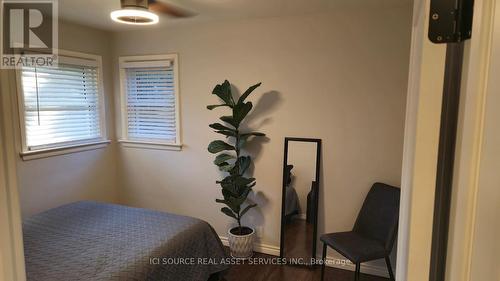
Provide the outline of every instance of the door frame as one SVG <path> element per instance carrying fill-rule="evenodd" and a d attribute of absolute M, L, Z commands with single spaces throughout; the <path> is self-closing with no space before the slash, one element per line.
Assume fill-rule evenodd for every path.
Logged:
<path fill-rule="evenodd" d="M 10 70 L 0 70 L 0 175 L 0 275 L 0 280 L 25 281 L 26 277 L 24 259 L 24 251 L 22 239 L 21 213 L 19 204 L 18 187 L 16 165 L 15 141 L 13 131 L 12 113 L 11 93 L 15 90 L 10 82 L 13 77 L 14 72 Z"/>
<path fill-rule="evenodd" d="M 432 221 L 427 218 L 432 218 L 433 213 L 439 137 L 439 126 L 441 118 L 441 108 L 444 78 L 446 46 L 434 44 L 427 38 L 430 9 L 430 0 L 415 0 L 413 10 L 412 34 L 407 99 L 401 187 L 401 201 L 398 236 L 396 270 L 396 280 L 403 281 L 421 281 L 423 276 L 429 272 L 431 245 Z"/>

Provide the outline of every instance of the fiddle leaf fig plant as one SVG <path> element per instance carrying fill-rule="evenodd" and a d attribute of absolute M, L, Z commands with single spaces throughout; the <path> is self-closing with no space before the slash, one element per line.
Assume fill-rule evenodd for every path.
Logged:
<path fill-rule="evenodd" d="M 221 188 L 223 199 L 216 199 L 217 203 L 226 205 L 221 208 L 221 212 L 237 221 L 240 235 L 242 234 L 241 218 L 252 208 L 256 207 L 258 204 L 248 204 L 243 208 L 248 196 L 256 182 L 255 178 L 245 177 L 245 173 L 251 165 L 252 159 L 250 155 L 242 155 L 242 152 L 248 140 L 253 137 L 262 137 L 266 135 L 260 132 L 246 132 L 241 131 L 240 126 L 252 109 L 253 106 L 251 102 L 246 100 L 251 93 L 262 84 L 260 83 L 256 84 L 247 89 L 237 100 L 233 96 L 230 82 L 226 80 L 221 84 L 217 85 L 213 90 L 212 94 L 217 96 L 220 100 L 222 104 L 208 105 L 207 109 L 212 110 L 218 108 L 226 108 L 230 110 L 231 115 L 221 116 L 220 119 L 223 123 L 213 123 L 208 126 L 216 131 L 215 132 L 224 136 L 226 140 L 214 140 L 208 146 L 208 151 L 216 156 L 213 162 L 219 169 L 228 174 L 221 180 L 216 182 Z"/>

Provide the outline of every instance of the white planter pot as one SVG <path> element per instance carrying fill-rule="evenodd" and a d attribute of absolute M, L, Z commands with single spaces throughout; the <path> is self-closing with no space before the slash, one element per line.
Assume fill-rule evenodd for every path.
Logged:
<path fill-rule="evenodd" d="M 247 259 L 253 256 L 253 248 L 255 232 L 253 228 L 247 227 L 252 232 L 245 235 L 238 235 L 231 233 L 231 229 L 232 230 L 237 228 L 230 229 L 228 232 L 228 237 L 231 256 L 235 258 L 243 259 Z"/>

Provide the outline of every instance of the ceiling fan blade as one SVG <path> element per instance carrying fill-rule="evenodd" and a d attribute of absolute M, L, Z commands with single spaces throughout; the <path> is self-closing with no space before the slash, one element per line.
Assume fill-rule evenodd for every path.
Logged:
<path fill-rule="evenodd" d="M 166 14 L 170 16 L 177 17 L 181 18 L 194 16 L 195 14 L 191 12 L 181 8 L 174 6 L 174 5 L 154 0 L 148 0 L 149 6 L 149 10 L 155 12 L 162 13 Z"/>

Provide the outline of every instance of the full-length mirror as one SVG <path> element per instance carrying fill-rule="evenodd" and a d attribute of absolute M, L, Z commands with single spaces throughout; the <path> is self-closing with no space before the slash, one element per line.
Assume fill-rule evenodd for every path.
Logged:
<path fill-rule="evenodd" d="M 321 147 L 321 139 L 299 138 L 285 138 L 284 151 L 283 174 L 282 208 L 281 223 L 281 240 L 280 255 L 292 264 L 310 264 L 315 255 L 317 235 L 317 219 L 319 195 L 319 179 Z"/>

